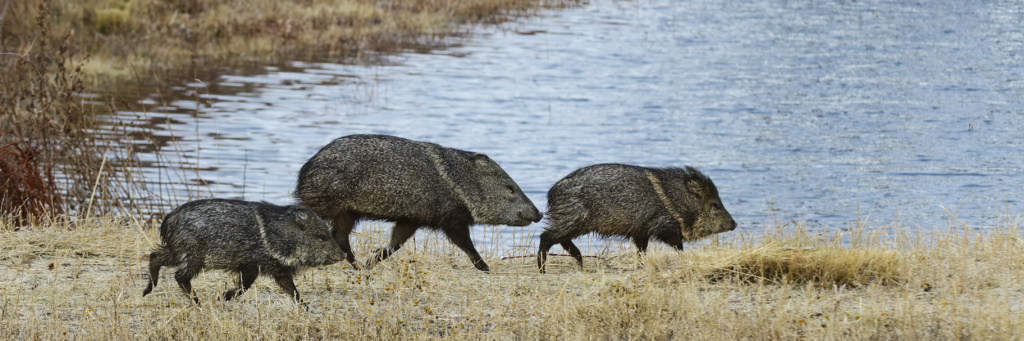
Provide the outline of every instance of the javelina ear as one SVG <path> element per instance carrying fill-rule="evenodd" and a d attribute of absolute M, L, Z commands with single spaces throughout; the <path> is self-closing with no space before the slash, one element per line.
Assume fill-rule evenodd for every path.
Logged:
<path fill-rule="evenodd" d="M 309 213 L 302 209 L 296 208 L 294 208 L 293 211 L 295 215 L 296 220 L 303 223 L 307 223 L 311 221 L 312 218 Z"/>
<path fill-rule="evenodd" d="M 481 163 L 491 161 L 491 160 L 487 155 L 480 153 L 475 153 L 470 156 L 470 157 L 473 161 L 477 163 Z"/>
<path fill-rule="evenodd" d="M 701 182 L 697 179 L 690 179 L 688 182 L 688 187 L 691 193 L 698 197 L 700 199 L 704 197 L 704 190 Z"/>

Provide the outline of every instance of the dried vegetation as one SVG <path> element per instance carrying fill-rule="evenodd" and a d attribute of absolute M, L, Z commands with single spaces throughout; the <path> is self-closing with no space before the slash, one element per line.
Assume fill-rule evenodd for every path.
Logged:
<path fill-rule="evenodd" d="M 43 4 L 38 7 L 35 41 L 20 53 L 0 53 L 0 124 L 0 213 L 10 217 L 18 225 L 33 224 L 37 217 L 57 217 L 66 212 L 112 213 L 132 211 L 137 205 L 133 198 L 143 196 L 144 189 L 131 181 L 131 149 L 113 147 L 110 140 L 100 139 L 94 131 L 103 126 L 113 138 L 124 134 L 115 123 L 101 121 L 96 114 L 96 107 L 87 105 L 83 96 L 82 66 L 71 47 L 72 33 L 53 38 L 51 23 L 45 19 L 51 11 Z"/>
<path fill-rule="evenodd" d="M 681 253 L 657 246 L 642 260 L 626 245 L 617 251 L 584 251 L 598 258 L 580 272 L 570 257 L 551 257 L 547 274 L 541 275 L 527 249 L 502 255 L 485 251 L 485 259 L 493 265 L 491 274 L 480 273 L 465 262 L 463 254 L 437 235 L 426 234 L 374 269 L 359 271 L 341 263 L 308 271 L 296 279 L 310 310 L 295 304 L 269 280 L 261 277 L 251 291 L 236 301 L 216 301 L 216 294 L 234 285 L 232 277 L 222 272 L 206 272 L 193 283 L 208 304 L 194 307 L 174 284 L 170 270 L 150 297 L 140 297 L 146 282 L 146 255 L 159 236 L 148 223 L 113 218 L 43 221 L 41 228 L 16 231 L 0 226 L 0 286 L 0 338 L 73 338 L 362 339 L 707 339 L 1014 339 L 1024 328 L 1024 241 L 1015 224 L 981 235 L 960 228 L 937 234 L 911 234 L 900 228 L 860 229 L 872 238 L 853 248 L 850 234 L 808 238 L 800 226 L 785 225 L 760 236 L 732 236 L 735 242 L 714 239 Z M 384 243 L 388 230 L 385 224 L 367 223 L 354 236 L 354 247 L 361 256 Z"/>
<path fill-rule="evenodd" d="M 441 42 L 444 38 L 464 34 L 468 29 L 467 24 L 502 22 L 518 16 L 528 15 L 543 7 L 562 7 L 578 2 L 574 0 L 402 0 L 382 1 L 348 0 L 47 0 L 50 10 L 46 17 L 54 24 L 53 31 L 74 34 L 69 47 L 79 55 L 90 54 L 85 70 L 90 73 L 134 81 L 135 74 L 150 75 L 147 71 L 188 66 L 191 61 L 220 63 L 241 60 L 267 60 L 303 53 L 313 53 L 338 57 L 353 57 L 365 52 L 428 48 Z M 7 52 L 21 53 L 41 41 L 35 27 L 39 1 L 0 0 L 0 11 L 5 12 L 0 39 Z"/>
<path fill-rule="evenodd" d="M 0 0 L 0 194 L 0 213 L 14 219 L 16 225 L 33 225 L 39 216 L 121 213 L 146 214 L 150 206 L 168 207 L 163 187 L 151 188 L 140 177 L 138 159 L 134 157 L 134 145 L 161 145 L 145 127 L 135 127 L 103 113 L 116 111 L 120 105 L 130 108 L 124 87 L 161 82 L 163 71 L 243 60 L 266 60 L 304 53 L 342 57 L 358 56 L 366 52 L 388 52 L 402 49 L 425 48 L 468 29 L 465 24 L 496 23 L 546 7 L 570 5 L 574 0 L 402 0 L 381 2 L 356 0 L 223 1 L 203 0 Z M 162 150 L 156 150 L 157 158 L 167 160 Z"/>
<path fill-rule="evenodd" d="M 1024 333 L 1024 243 L 1016 220 L 984 233 L 958 224 L 941 233 L 914 233 L 902 226 L 864 227 L 832 235 L 814 235 L 793 224 L 772 227 L 762 235 L 729 234 L 678 252 L 656 245 L 642 260 L 628 247 L 584 251 L 595 259 L 581 272 L 569 257 L 550 257 L 547 275 L 537 274 L 531 234 L 490 243 L 524 245 L 508 253 L 483 250 L 491 275 L 473 269 L 463 254 L 440 236 L 424 234 L 372 270 L 354 270 L 343 263 L 312 270 L 296 279 L 310 310 L 298 306 L 266 279 L 258 280 L 253 290 L 234 302 L 216 302 L 216 294 L 235 285 L 226 273 L 208 272 L 196 279 L 194 286 L 207 304 L 194 307 L 175 286 L 169 271 L 151 296 L 140 297 L 147 280 L 146 257 L 159 238 L 153 223 L 132 212 L 147 205 L 141 198 L 153 196 L 134 176 L 130 148 L 112 146 L 87 134 L 101 126 L 118 141 L 117 122 L 102 122 L 83 98 L 83 68 L 101 64 L 104 73 L 152 65 L 177 65 L 185 60 L 287 53 L 315 47 L 338 54 L 356 54 L 368 47 L 458 33 L 454 23 L 493 22 L 505 15 L 559 2 L 504 0 L 366 2 L 362 1 L 62 0 L 39 6 L 39 2 L 0 0 L 0 68 L 0 272 L 0 338 L 7 339 L 199 339 L 469 339 L 1013 339 Z M 369 223 L 353 236 L 355 252 L 364 257 L 386 240 L 387 226 Z"/>

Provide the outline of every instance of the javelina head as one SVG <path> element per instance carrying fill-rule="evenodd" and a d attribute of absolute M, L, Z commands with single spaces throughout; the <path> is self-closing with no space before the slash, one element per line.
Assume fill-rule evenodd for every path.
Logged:
<path fill-rule="evenodd" d="M 716 187 L 710 179 L 692 167 L 686 167 L 685 171 L 687 175 L 686 185 L 687 189 L 695 198 L 694 207 L 689 208 L 695 210 L 696 218 L 692 226 L 692 231 L 683 231 L 684 236 L 690 235 L 690 240 L 702 238 L 718 233 L 730 231 L 736 228 L 737 224 L 725 208 L 720 198 Z"/>
<path fill-rule="evenodd" d="M 468 206 L 475 222 L 481 224 L 520 226 L 525 226 L 541 220 L 542 215 L 531 201 L 501 167 L 486 155 L 477 153 L 473 153 L 468 156 L 470 163 L 470 174 L 467 175 L 465 192 Z"/>
<path fill-rule="evenodd" d="M 329 224 L 311 210 L 304 206 L 294 205 L 288 207 L 286 214 L 277 221 L 267 221 L 257 213 L 257 221 L 259 225 L 262 243 L 272 256 L 283 264 L 293 267 L 310 267 L 331 264 L 343 260 L 345 255 L 331 236 Z"/>

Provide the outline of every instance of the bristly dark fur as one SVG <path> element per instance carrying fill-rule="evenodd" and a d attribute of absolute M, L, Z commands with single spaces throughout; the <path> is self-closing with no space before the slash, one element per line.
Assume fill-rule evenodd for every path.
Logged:
<path fill-rule="evenodd" d="M 226 270 L 240 275 L 240 287 L 224 292 L 223 299 L 229 300 L 247 290 L 260 274 L 273 277 L 279 286 L 295 300 L 301 301 L 292 279 L 296 272 L 304 268 L 331 264 L 344 259 L 344 255 L 330 237 L 330 227 L 310 209 L 299 205 L 281 206 L 268 203 L 221 199 L 206 199 L 189 202 L 180 206 L 167 215 L 160 227 L 162 242 L 149 256 L 150 281 L 142 295 L 150 293 L 159 280 L 159 271 L 162 266 L 178 267 L 175 278 L 182 290 L 197 303 L 199 302 L 191 286 L 191 279 L 206 269 Z"/>
<path fill-rule="evenodd" d="M 436 144 L 382 135 L 352 135 L 339 138 L 324 147 L 301 168 L 295 193 L 296 199 L 333 223 L 333 236 L 350 263 L 358 267 L 349 243 L 349 235 L 358 219 L 377 219 L 395 222 L 390 243 L 366 261 L 368 267 L 385 259 L 394 252 L 422 226 L 440 230 L 469 256 L 477 268 L 484 271 L 489 269 L 477 252 L 470 239 L 469 228 L 471 224 L 499 224 L 522 226 L 541 220 L 542 215 L 504 170 L 484 154 L 444 147 Z"/>
<path fill-rule="evenodd" d="M 656 238 L 682 251 L 684 241 L 691 241 L 734 229 L 737 225 L 724 207 L 713 182 L 694 168 L 649 168 L 619 164 L 598 164 L 576 170 L 554 184 L 548 193 L 548 207 L 547 214 L 549 225 L 541 235 L 538 253 L 538 266 L 543 273 L 548 250 L 555 244 L 559 244 L 582 265 L 582 253 L 570 240 L 591 232 L 604 236 L 624 236 L 630 238 L 641 252 L 645 252 L 650 238 Z"/>

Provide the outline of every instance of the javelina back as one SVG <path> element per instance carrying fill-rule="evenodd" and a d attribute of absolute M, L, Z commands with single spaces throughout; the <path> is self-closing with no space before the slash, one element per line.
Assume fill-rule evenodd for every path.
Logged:
<path fill-rule="evenodd" d="M 166 216 L 160 227 L 162 242 L 149 256 L 150 281 L 142 295 L 150 293 L 159 280 L 159 271 L 162 266 L 178 266 L 174 277 L 183 291 L 197 303 L 198 299 L 192 289 L 190 281 L 204 269 L 219 269 L 240 274 L 240 287 L 224 292 L 223 299 L 229 300 L 247 290 L 261 273 L 273 277 L 278 285 L 297 301 L 301 301 L 292 277 L 303 268 L 332 264 L 344 259 L 344 255 L 331 238 L 328 224 L 305 206 L 280 206 L 268 203 L 220 199 L 204 199 L 186 203 L 175 209 Z"/>
<path fill-rule="evenodd" d="M 628 236 L 642 253 L 646 251 L 649 239 L 653 237 L 682 251 L 684 241 L 696 240 L 717 233 L 733 230 L 737 225 L 724 207 L 713 182 L 694 168 L 649 168 L 619 164 L 598 164 L 576 170 L 554 184 L 548 193 L 548 215 L 549 225 L 541 235 L 538 256 L 538 267 L 544 272 L 547 253 L 552 245 L 559 244 L 575 258 L 582 268 L 582 252 L 570 241 L 579 236 L 593 232 L 603 236 Z"/>
<path fill-rule="evenodd" d="M 442 231 L 450 241 L 463 250 L 471 259 L 478 270 L 490 270 L 476 250 L 470 238 L 469 228 L 471 224 L 497 224 L 524 226 L 540 220 L 542 215 L 504 170 L 484 154 L 444 147 L 436 144 L 383 135 L 350 135 L 333 140 L 304 164 L 300 171 L 295 195 L 298 200 L 326 219 L 333 220 L 333 237 L 353 265 L 358 267 L 350 247 L 349 236 L 356 221 L 363 218 L 395 221 L 389 246 L 376 250 L 374 256 L 367 260 L 367 266 L 372 266 L 391 255 L 422 226 Z"/>

